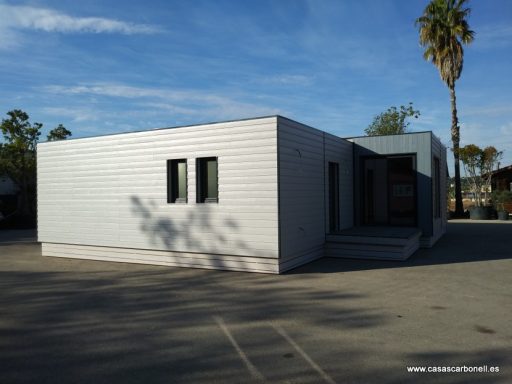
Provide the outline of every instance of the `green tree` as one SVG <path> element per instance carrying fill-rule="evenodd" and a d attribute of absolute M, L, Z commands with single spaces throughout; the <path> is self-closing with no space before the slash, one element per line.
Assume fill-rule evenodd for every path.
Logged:
<path fill-rule="evenodd" d="M 72 136 L 72 133 L 61 124 L 60 123 L 57 127 L 50 131 L 48 135 L 47 134 L 47 139 L 48 141 L 52 141 L 63 140 L 70 136 Z"/>
<path fill-rule="evenodd" d="M 399 110 L 397 107 L 393 106 L 389 108 L 384 112 L 375 116 L 371 124 L 365 129 L 365 133 L 369 136 L 384 135 L 399 134 L 406 133 L 409 125 L 407 118 L 411 117 L 418 118 L 420 114 L 420 111 L 414 109 L 411 101 L 407 106 L 401 105 Z"/>
<path fill-rule="evenodd" d="M 489 146 L 483 149 L 474 144 L 470 144 L 458 149 L 458 154 L 464 166 L 465 173 L 471 189 L 475 197 L 477 206 L 481 206 L 488 201 L 488 193 L 490 189 L 492 174 L 493 171 L 497 169 L 499 162 L 503 155 L 503 151 L 498 151 L 494 146 Z"/>
<path fill-rule="evenodd" d="M 419 36 L 420 44 L 425 47 L 424 56 L 425 60 L 430 61 L 437 67 L 441 78 L 448 88 L 450 93 L 452 122 L 451 127 L 451 136 L 453 147 L 455 171 L 455 194 L 456 204 L 455 211 L 456 215 L 463 215 L 463 208 L 461 190 L 459 148 L 460 144 L 460 132 L 458 121 L 456 103 L 455 82 L 460 77 L 463 67 L 463 45 L 471 43 L 474 38 L 474 31 L 470 30 L 467 20 L 471 11 L 466 5 L 469 0 L 432 0 L 425 8 L 421 17 L 416 20 L 416 24 L 419 28 Z"/>
<path fill-rule="evenodd" d="M 0 173 L 8 176 L 19 187 L 18 212 L 19 215 L 27 218 L 35 216 L 36 178 L 36 147 L 41 133 L 42 123 L 30 123 L 28 113 L 18 109 L 11 111 L 7 112 L 8 118 L 2 120 L 0 127 L 3 135 L 3 143 L 0 143 Z M 50 140 L 64 139 L 72 134 L 61 124 L 49 133 L 48 138 Z"/>
<path fill-rule="evenodd" d="M 18 207 L 19 213 L 23 216 L 29 216 L 34 213 L 31 208 L 30 196 L 35 191 L 36 169 L 36 159 L 35 152 L 42 124 L 29 122 L 29 115 L 21 110 L 17 109 L 7 112 L 9 119 L 3 119 L 0 127 L 4 138 L 4 142 L 1 147 L 0 154 L 0 172 L 8 176 L 20 188 L 20 195 Z"/>

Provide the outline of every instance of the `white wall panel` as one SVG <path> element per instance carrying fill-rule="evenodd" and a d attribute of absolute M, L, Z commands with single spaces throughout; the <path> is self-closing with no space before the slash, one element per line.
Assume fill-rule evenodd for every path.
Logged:
<path fill-rule="evenodd" d="M 145 249 L 186 252 L 189 256 L 197 253 L 263 257 L 276 260 L 278 255 L 277 129 L 276 117 L 149 131 L 45 143 L 38 145 L 38 203 L 39 241 L 45 243 Z M 218 156 L 219 204 L 196 204 L 195 158 Z M 167 188 L 166 159 L 187 158 L 188 192 L 188 204 L 167 204 Z"/>
<path fill-rule="evenodd" d="M 332 161 L 339 163 L 340 173 L 340 217 L 342 227 L 350 227 L 352 223 L 352 144 L 345 140 L 285 118 L 278 119 L 279 165 L 280 230 L 281 255 L 280 260 L 281 271 L 288 269 L 322 256 L 326 233 L 328 229 L 327 184 L 327 162 Z"/>

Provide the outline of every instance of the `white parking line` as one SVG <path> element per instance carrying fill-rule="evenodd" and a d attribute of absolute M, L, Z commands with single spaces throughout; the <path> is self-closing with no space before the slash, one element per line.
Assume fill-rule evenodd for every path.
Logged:
<path fill-rule="evenodd" d="M 218 316 L 212 316 L 218 325 L 227 337 L 235 349 L 242 360 L 253 377 L 263 381 L 265 378 L 251 362 L 243 351 L 240 347 L 227 327 L 224 322 L 222 318 Z"/>
<path fill-rule="evenodd" d="M 312 368 L 318 372 L 322 377 L 326 383 L 333 384 L 337 384 L 319 365 L 315 363 L 312 359 L 284 330 L 284 329 L 278 326 L 272 325 L 277 332 L 291 344 L 296 351 L 310 364 Z"/>

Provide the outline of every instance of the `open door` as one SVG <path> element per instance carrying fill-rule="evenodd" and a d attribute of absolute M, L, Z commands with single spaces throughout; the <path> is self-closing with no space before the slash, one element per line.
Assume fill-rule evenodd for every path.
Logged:
<path fill-rule="evenodd" d="M 367 158 L 363 159 L 362 197 L 363 207 L 362 224 L 369 225 L 412 226 L 417 225 L 417 192 L 416 155 L 393 155 Z"/>
<path fill-rule="evenodd" d="M 416 190 L 417 178 L 415 166 L 415 156 L 395 156 L 388 158 L 388 196 L 389 224 L 397 226 L 415 226 L 417 214 L 417 195 Z"/>

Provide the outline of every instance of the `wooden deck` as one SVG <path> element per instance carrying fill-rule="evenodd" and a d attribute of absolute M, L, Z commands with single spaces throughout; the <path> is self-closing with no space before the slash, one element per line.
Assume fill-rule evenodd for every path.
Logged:
<path fill-rule="evenodd" d="M 402 227 L 368 226 L 356 227 L 334 233 L 328 234 L 326 244 L 325 253 L 327 257 L 355 258 L 362 259 L 404 260 L 410 257 L 419 248 L 420 242 L 421 232 L 420 228 Z"/>
<path fill-rule="evenodd" d="M 333 235 L 352 236 L 379 237 L 404 238 L 408 238 L 412 235 L 416 234 L 419 230 L 419 228 L 413 227 L 404 227 L 382 226 L 363 226 L 359 227 L 355 227 L 337 232 L 331 234 Z"/>

